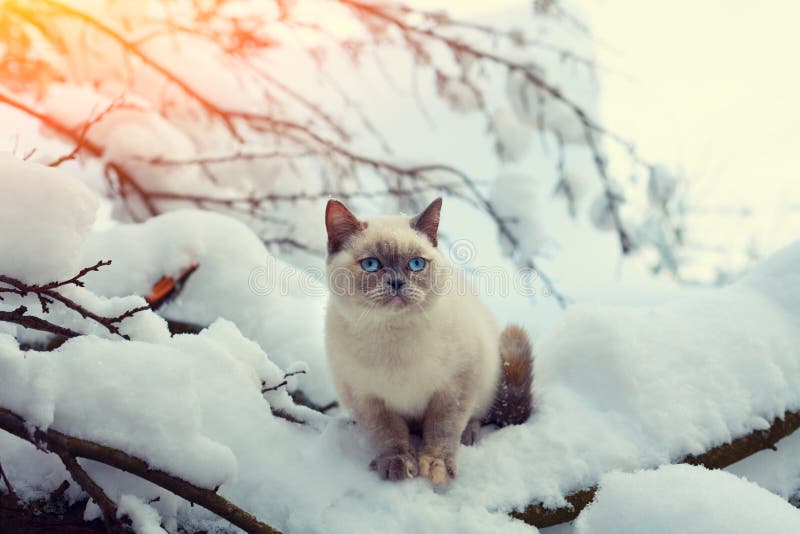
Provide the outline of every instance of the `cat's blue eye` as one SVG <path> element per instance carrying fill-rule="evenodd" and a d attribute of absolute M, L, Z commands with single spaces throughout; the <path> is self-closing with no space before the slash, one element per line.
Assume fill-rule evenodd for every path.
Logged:
<path fill-rule="evenodd" d="M 366 258 L 360 261 L 361 266 L 365 271 L 370 272 L 374 272 L 378 271 L 381 267 L 380 261 L 376 258 L 372 257 L 370 258 Z"/>
<path fill-rule="evenodd" d="M 408 263 L 408 268 L 412 271 L 417 272 L 423 270 L 426 265 L 426 260 L 419 257 L 410 259 Z"/>

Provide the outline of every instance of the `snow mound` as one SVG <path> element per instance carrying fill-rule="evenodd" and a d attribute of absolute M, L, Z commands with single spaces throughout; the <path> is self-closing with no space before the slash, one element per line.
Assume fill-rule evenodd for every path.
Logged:
<path fill-rule="evenodd" d="M 0 254 L 2 258 L 2 274 L 30 283 L 46 283 L 72 276 L 82 267 L 80 252 L 87 234 L 94 221 L 98 206 L 98 202 L 93 193 L 79 181 L 59 170 L 21 160 L 7 153 L 0 153 L 0 226 L 3 230 L 0 234 Z"/>
<path fill-rule="evenodd" d="M 753 483 L 723 471 L 713 471 L 689 465 L 666 466 L 654 471 L 643 471 L 631 474 L 611 473 L 603 477 L 594 503 L 583 511 L 575 523 L 575 534 L 637 534 L 646 532 L 650 534 L 748 534 L 756 532 L 769 532 L 775 534 L 800 532 L 800 512 L 784 500 Z"/>

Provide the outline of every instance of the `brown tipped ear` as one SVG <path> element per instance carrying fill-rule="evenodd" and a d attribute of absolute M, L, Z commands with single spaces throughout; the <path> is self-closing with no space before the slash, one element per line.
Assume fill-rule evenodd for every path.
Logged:
<path fill-rule="evenodd" d="M 327 202 L 325 219 L 328 237 L 328 253 L 332 254 L 339 251 L 348 240 L 364 228 L 365 224 L 359 221 L 341 202 L 332 199 Z"/>
<path fill-rule="evenodd" d="M 420 232 L 426 235 L 434 246 L 438 246 L 438 237 L 437 235 L 440 217 L 440 213 L 443 199 L 439 197 L 432 202 L 422 213 L 411 219 L 411 227 Z"/>

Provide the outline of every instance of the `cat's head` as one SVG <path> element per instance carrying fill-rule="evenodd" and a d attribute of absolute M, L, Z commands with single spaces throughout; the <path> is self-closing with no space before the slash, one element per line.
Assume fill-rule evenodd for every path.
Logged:
<path fill-rule="evenodd" d="M 437 236 L 442 199 L 438 198 L 418 215 L 413 217 L 403 216 L 382 217 L 361 221 L 339 201 L 329 200 L 326 210 L 326 223 L 328 238 L 328 279 L 332 300 L 345 309 L 361 314 L 368 312 L 396 314 L 418 312 L 434 302 L 441 286 L 445 263 L 437 248 Z"/>

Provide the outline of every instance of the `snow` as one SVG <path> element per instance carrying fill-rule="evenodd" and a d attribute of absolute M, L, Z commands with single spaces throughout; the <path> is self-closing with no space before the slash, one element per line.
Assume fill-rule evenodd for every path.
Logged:
<path fill-rule="evenodd" d="M 539 216 L 539 193 L 536 182 L 532 181 L 527 174 L 509 171 L 500 175 L 494 183 L 491 198 L 493 203 L 496 207 L 497 215 L 504 220 L 506 226 L 516 236 L 520 236 L 521 240 L 517 245 L 521 258 L 528 258 L 534 256 L 540 249 L 543 238 Z M 505 253 L 510 254 L 514 247 L 504 235 L 498 230 L 498 239 L 502 244 Z"/>
<path fill-rule="evenodd" d="M 118 517 L 125 515 L 131 519 L 132 526 L 135 532 L 139 534 L 166 534 L 167 531 L 161 528 L 159 515 L 153 508 L 149 506 L 140 499 L 134 496 L 125 494 L 120 498 L 118 506 Z"/>
<path fill-rule="evenodd" d="M 507 108 L 500 108 L 495 111 L 492 117 L 492 126 L 497 136 L 497 140 L 495 146 L 499 157 L 504 161 L 516 161 L 520 159 L 529 148 L 533 134 L 530 128 L 518 121 L 515 115 Z"/>
<path fill-rule="evenodd" d="M 800 512 L 784 500 L 753 483 L 723 471 L 713 471 L 700 467 L 684 465 L 666 466 L 654 471 L 644 471 L 628 474 L 616 472 L 604 476 L 594 503 L 584 510 L 575 523 L 575 534 L 603 534 L 611 532 L 622 534 L 671 534 L 677 532 L 685 534 L 747 534 L 755 532 L 792 533 L 800 531 Z"/>
<path fill-rule="evenodd" d="M 92 192 L 78 180 L 59 171 L 40 165 L 23 161 L 9 154 L 0 152 L 0 226 L 4 229 L 0 234 L 0 250 L 2 254 L 2 274 L 30 283 L 45 283 L 72 276 L 82 267 L 79 254 L 98 207 L 98 201 Z"/>
<path fill-rule="evenodd" d="M 84 329 L 89 334 L 68 341 L 53 352 L 22 351 L 12 335 L 0 333 L 0 405 L 12 409 L 40 428 L 51 428 L 115 447 L 145 459 L 150 464 L 205 487 L 221 486 L 220 493 L 281 530 L 309 532 L 395 532 L 440 530 L 530 532 L 531 528 L 507 517 L 507 512 L 533 501 L 562 507 L 566 494 L 599 482 L 611 470 L 635 471 L 672 462 L 768 425 L 786 411 L 800 408 L 799 243 L 785 249 L 735 285 L 719 290 L 694 290 L 658 306 L 574 305 L 535 338 L 535 414 L 526 424 L 495 431 L 486 428 L 478 445 L 459 450 L 459 477 L 437 493 L 422 479 L 396 484 L 381 482 L 367 466 L 375 451 L 344 413 L 332 418 L 293 404 L 285 388 L 260 392 L 283 381 L 285 373 L 307 371 L 288 379 L 317 403 L 332 400 L 321 338 L 325 291 L 312 273 L 298 271 L 270 255 L 249 227 L 224 215 L 184 209 L 141 222 L 94 229 L 87 213 L 70 253 L 77 265 L 93 264 L 99 258 L 112 258 L 112 265 L 86 277 L 86 288 L 67 286 L 62 291 L 88 307 L 111 315 L 143 302 L 141 298 L 162 275 L 175 276 L 189 265 L 199 264 L 177 297 L 158 311 L 166 317 L 210 326 L 198 335 L 169 336 L 165 322 L 151 311 L 141 312 L 121 325 L 133 340 L 126 342 L 55 307 L 48 317 Z M 130 515 L 141 531 L 179 524 L 211 530 L 225 528 L 225 523 L 134 477 L 92 462 L 83 462 L 87 470 Z M 68 476 L 59 462 L 6 434 L 0 435 L 1 458 L 21 495 L 30 497 L 50 491 Z M 271 406 L 310 422 L 302 426 L 272 416 Z M 778 480 L 765 474 L 766 484 L 789 493 L 794 479 Z M 0 271 L 18 260 L 6 253 L 0 261 Z M 87 505 L 87 518 L 99 513 L 94 504 Z M 465 266 L 478 250 L 471 246 Z M 67 498 L 80 498 L 73 488 Z"/>
<path fill-rule="evenodd" d="M 223 359 L 230 372 L 237 372 L 245 353 L 224 345 L 218 338 L 226 334 L 224 325 L 219 324 L 189 341 L 178 336 L 164 344 L 153 345 L 141 342 L 122 343 L 85 336 L 71 340 L 53 352 L 20 351 L 11 337 L 3 335 L 0 357 L 3 381 L 0 404 L 13 410 L 32 424 L 43 429 L 52 426 L 65 433 L 104 444 L 147 459 L 152 467 L 166 470 L 204 487 L 213 487 L 236 476 L 236 460 L 228 448 L 210 439 L 201 432 L 202 418 L 197 404 L 198 390 L 203 388 L 201 366 L 215 359 Z M 251 373 L 251 388 L 260 396 L 260 384 L 253 364 L 245 371 Z"/>
<path fill-rule="evenodd" d="M 796 432 L 779 441 L 775 446 L 776 450 L 766 449 L 729 466 L 726 470 L 736 475 L 747 479 L 785 499 L 794 498 L 793 504 L 797 504 L 797 498 L 800 491 L 800 433 Z"/>
<path fill-rule="evenodd" d="M 300 389 L 319 405 L 332 400 L 321 335 L 325 290 L 314 271 L 302 272 L 270 254 L 253 231 L 226 216 L 183 210 L 138 223 L 92 229 L 97 199 L 72 176 L 0 155 L 0 221 L 5 229 L 25 226 L 25 232 L 0 234 L 0 272 L 38 283 L 67 277 L 99 259 L 113 258 L 113 265 L 87 277 L 87 288 L 64 287 L 65 295 L 108 316 L 139 305 L 157 279 L 200 264 L 178 296 L 158 311 L 167 318 L 212 326 L 200 335 L 170 337 L 160 316 L 145 311 L 122 325 L 133 341 L 127 343 L 56 305 L 49 318 L 89 334 L 50 353 L 20 350 L 16 342 L 44 338 L 0 322 L 0 404 L 26 415 L 33 423 L 83 435 L 143 456 L 152 464 L 209 487 L 222 483 L 221 493 L 285 532 L 534 531 L 505 515 L 533 499 L 560 506 L 566 493 L 601 481 L 600 501 L 582 516 L 577 526 L 589 532 L 621 531 L 610 521 L 625 515 L 645 533 L 665 524 L 686 532 L 696 523 L 712 533 L 731 518 L 759 532 L 773 515 L 796 530 L 796 520 L 777 499 L 732 476 L 688 467 L 605 475 L 609 470 L 655 467 L 766 425 L 785 410 L 799 408 L 800 244 L 784 250 L 739 283 L 719 291 L 687 290 L 661 306 L 641 306 L 645 299 L 629 281 L 622 289 L 634 306 L 577 305 L 561 317 L 543 299 L 528 307 L 486 294 L 498 316 L 528 323 L 535 334 L 537 414 L 526 425 L 485 433 L 477 446 L 459 450 L 460 477 L 438 494 L 420 479 L 396 486 L 378 481 L 366 467 L 374 451 L 344 413 L 332 418 L 295 406 L 283 388 L 260 395 L 261 384 L 280 384 L 285 373 L 306 371 L 288 379 L 288 390 Z M 600 196 L 582 125 L 561 105 L 541 105 L 540 90 L 515 74 L 507 79 L 511 110 L 487 102 L 503 165 L 493 191 L 501 213 L 526 236 L 522 254 L 542 254 L 553 236 L 562 243 L 554 262 L 543 262 L 571 294 L 591 295 L 605 302 L 625 300 L 604 269 L 616 272 L 612 235 L 581 239 L 547 201 L 556 155 L 552 133 L 564 140 L 565 178 L 579 201 L 596 199 L 588 214 L 598 227 L 610 228 L 604 197 Z M 52 82 L 41 106 L 72 126 L 97 113 L 125 88 L 128 107 L 111 113 L 88 134 L 104 150 L 105 158 L 190 158 L 198 152 L 228 153 L 193 112 L 174 105 L 177 90 L 143 67 L 85 56 L 72 74 L 88 83 L 78 90 Z M 479 178 L 496 176 L 482 113 L 467 113 L 437 129 L 410 121 L 406 106 L 371 97 L 386 89 L 357 79 L 353 93 L 365 108 L 384 106 L 399 153 L 449 159 Z M 133 521 L 138 532 L 176 530 L 178 522 L 214 532 L 229 525 L 149 483 L 94 462 L 81 462 Z M 171 36 L 150 41 L 148 51 L 178 68 L 210 98 L 233 107 L 253 110 L 248 80 L 218 79 L 220 56 L 210 48 L 190 58 L 182 48 L 191 37 Z M 45 495 L 68 477 L 58 459 L 0 431 L 0 459 L 19 493 L 28 498 Z M 729 469 L 786 498 L 800 487 L 799 438 L 793 436 Z M 255 190 L 300 191 L 317 175 L 303 171 L 294 176 L 278 163 L 216 166 L 225 186 L 253 185 Z M 498 250 L 492 221 L 450 203 L 441 227 L 453 238 L 469 237 L 480 258 L 511 272 Z M 188 188 L 223 195 L 191 166 L 164 168 L 130 162 L 148 189 Z M 322 243 L 322 211 L 312 203 L 275 207 L 271 214 L 292 221 L 303 243 Z M 576 101 L 593 109 L 595 92 L 576 93 L 574 80 L 586 75 L 567 60 L 543 63 L 542 74 Z M 478 102 L 461 80 L 450 78 L 439 90 L 455 110 L 471 111 Z M 644 193 L 655 206 L 675 197 L 676 180 L 660 168 Z M 706 496 L 723 491 L 722 503 L 754 503 L 754 514 L 722 509 Z M 270 406 L 309 420 L 303 428 L 271 416 Z M 266 64 L 282 72 L 296 72 L 296 56 Z M 2 310 L 24 303 L 39 316 L 36 299 L 7 299 Z M 137 23 L 143 21 L 141 9 L 116 6 Z M 242 3 L 225 9 L 246 14 L 253 7 Z M 66 495 L 72 502 L 82 495 L 73 483 Z M 532 128 L 543 128 L 544 134 L 531 143 Z M 89 503 L 86 517 L 96 517 L 100 509 Z M 476 130 L 480 143 L 458 133 Z M 695 499 L 686 498 L 685 489 L 699 488 Z M 116 85 L 131 74 L 136 85 Z M 137 73 L 108 73 L 108 67 Z"/>
<path fill-rule="evenodd" d="M 86 246 L 85 261 L 90 262 L 97 257 L 111 257 L 115 263 L 87 279 L 87 287 L 98 294 L 110 297 L 132 294 L 148 294 L 153 284 L 163 276 L 176 276 L 190 265 L 198 264 L 198 268 L 189 278 L 177 297 L 159 311 L 164 317 L 204 326 L 221 316 L 235 323 L 244 335 L 258 342 L 281 368 L 290 368 L 297 360 L 307 363 L 307 373 L 293 379 L 314 402 L 323 405 L 333 400 L 334 394 L 329 381 L 321 337 L 326 291 L 313 274 L 294 268 L 269 254 L 254 233 L 242 223 L 220 214 L 190 210 L 180 210 L 153 218 L 141 224 L 122 224 L 91 235 Z"/>

